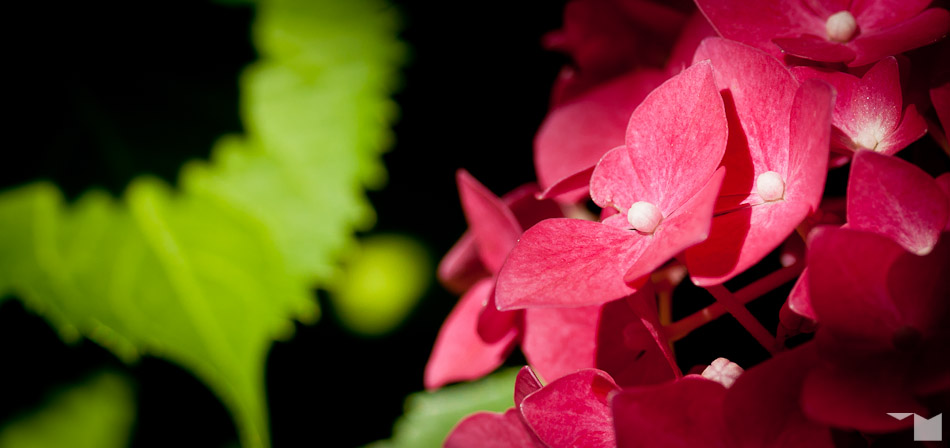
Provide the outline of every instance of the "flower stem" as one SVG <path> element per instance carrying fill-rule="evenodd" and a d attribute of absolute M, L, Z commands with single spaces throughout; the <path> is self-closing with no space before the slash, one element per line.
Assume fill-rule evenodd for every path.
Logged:
<path fill-rule="evenodd" d="M 745 304 L 737 299 L 735 295 L 722 285 L 705 287 L 723 306 L 766 350 L 773 354 L 778 351 L 778 347 L 773 336 L 769 332 L 751 313 L 745 306 Z"/>

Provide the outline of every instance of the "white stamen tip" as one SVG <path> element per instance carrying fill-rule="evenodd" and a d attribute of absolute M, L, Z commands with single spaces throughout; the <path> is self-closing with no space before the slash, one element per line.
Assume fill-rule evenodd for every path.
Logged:
<path fill-rule="evenodd" d="M 633 204 L 628 211 L 627 215 L 628 221 L 635 230 L 646 233 L 653 233 L 656 229 L 663 217 L 659 209 L 651 202 L 640 201 Z"/>
<path fill-rule="evenodd" d="M 769 171 L 759 175 L 756 180 L 756 190 L 758 194 L 764 201 L 769 202 L 780 200 L 784 198 L 785 183 L 781 176 L 777 172 Z"/>
<path fill-rule="evenodd" d="M 826 32 L 829 40 L 836 42 L 842 43 L 850 41 L 854 36 L 857 30 L 856 18 L 848 11 L 844 10 L 829 16 L 826 22 Z"/>
<path fill-rule="evenodd" d="M 713 361 L 710 366 L 705 369 L 701 375 L 706 378 L 720 383 L 727 388 L 731 387 L 744 371 L 739 365 L 726 359 L 720 357 Z"/>

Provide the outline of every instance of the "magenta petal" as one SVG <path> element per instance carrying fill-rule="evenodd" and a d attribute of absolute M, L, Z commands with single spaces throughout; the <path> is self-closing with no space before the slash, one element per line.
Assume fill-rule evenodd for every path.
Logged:
<path fill-rule="evenodd" d="M 789 111 L 795 99 L 798 84 L 780 61 L 763 52 L 739 43 L 717 38 L 708 38 L 701 43 L 694 57 L 694 61 L 712 60 L 716 85 L 721 89 L 727 90 L 741 129 L 729 129 L 730 145 L 743 144 L 747 147 L 748 158 L 753 166 L 755 175 L 772 170 L 781 174 L 786 173 L 788 158 L 785 148 L 789 148 Z M 731 178 L 738 173 L 731 165 L 727 165 Z M 748 193 L 749 189 L 744 191 L 724 191 L 723 194 Z M 746 138 L 737 140 L 741 135 Z"/>
<path fill-rule="evenodd" d="M 830 448 L 834 446 L 829 428 L 809 421 L 802 412 L 800 405 L 801 389 L 805 376 L 818 361 L 814 344 L 808 344 L 792 351 L 781 354 L 744 372 L 726 393 L 724 401 L 724 411 L 729 434 L 735 447 L 790 447 L 801 446 Z"/>
<path fill-rule="evenodd" d="M 648 274 L 676 255 L 690 247 L 705 240 L 709 236 L 712 223 L 714 205 L 725 175 L 725 168 L 719 168 L 702 188 L 681 207 L 661 223 L 654 233 L 650 242 L 630 268 L 626 272 L 624 276 L 625 281 L 632 282 Z"/>
<path fill-rule="evenodd" d="M 556 181 L 536 197 L 539 199 L 545 199 L 562 198 L 569 202 L 580 202 L 580 200 L 589 197 L 589 188 L 591 176 L 594 169 L 594 165 L 591 166 L 561 179 Z"/>
<path fill-rule="evenodd" d="M 728 127 L 722 100 L 713 81 L 711 65 L 707 62 L 699 62 L 670 79 L 651 93 L 632 114 L 626 132 L 625 144 L 637 177 L 625 179 L 612 179 L 612 190 L 627 189 L 636 201 L 647 201 L 658 207 L 664 216 L 668 216 L 699 191 L 719 164 L 725 151 L 728 132 Z M 592 195 L 595 199 L 604 195 L 593 190 L 597 183 L 592 182 Z M 632 205 L 616 203 L 625 210 Z"/>
<path fill-rule="evenodd" d="M 503 263 L 509 251 L 514 247 L 522 230 L 512 211 L 497 197 L 464 170 L 458 170 L 457 178 L 462 205 L 471 230 L 475 236 L 477 246 L 481 260 L 490 272 L 497 272 Z"/>
<path fill-rule="evenodd" d="M 892 155 L 903 149 L 926 134 L 928 127 L 926 121 L 918 112 L 915 105 L 911 104 L 904 110 L 903 117 L 899 126 L 882 140 L 875 151 L 883 154 Z"/>
<path fill-rule="evenodd" d="M 834 94 L 829 84 L 816 80 L 810 80 L 803 83 L 796 93 L 790 115 L 788 161 L 785 200 L 789 202 L 801 202 L 810 206 L 810 212 L 818 209 L 824 188 L 829 154 L 832 109 L 834 104 Z"/>
<path fill-rule="evenodd" d="M 922 255 L 929 253 L 936 244 L 950 214 L 944 194 L 937 183 L 923 170 L 904 160 L 867 151 L 859 151 L 853 158 L 847 196 L 847 215 L 849 228 L 869 231 L 888 236 L 909 251 Z"/>
<path fill-rule="evenodd" d="M 576 308 L 532 308 L 525 310 L 525 325 L 522 346 L 522 350 L 529 363 L 545 381 L 550 382 L 581 369 L 595 367 L 595 344 L 601 307 L 596 305 Z"/>
<path fill-rule="evenodd" d="M 530 366 L 525 366 L 520 369 L 515 381 L 514 398 L 515 407 L 519 407 L 524 399 L 524 398 L 542 388 L 542 384 Z"/>
<path fill-rule="evenodd" d="M 461 294 L 481 279 L 492 275 L 485 268 L 481 261 L 476 247 L 475 238 L 471 231 L 467 231 L 462 236 L 450 249 L 442 259 L 438 267 L 438 278 L 446 288 L 456 294 Z"/>
<path fill-rule="evenodd" d="M 824 331 L 833 333 L 840 341 L 848 341 L 864 346 L 891 347 L 893 333 L 903 325 L 902 318 L 890 298 L 885 284 L 890 269 L 900 256 L 907 254 L 900 246 L 883 236 L 857 230 L 820 227 L 812 231 L 808 256 L 809 276 L 808 280 L 812 305 Z"/>
<path fill-rule="evenodd" d="M 642 70 L 616 79 L 585 94 L 576 100 L 553 109 L 542 124 L 535 139 L 534 159 L 539 182 L 545 190 L 557 182 L 575 173 L 594 165 L 610 149 L 623 143 L 624 135 L 630 115 L 645 97 L 666 78 L 659 70 Z M 581 199 L 587 194 L 581 194 L 573 199 Z"/>
<path fill-rule="evenodd" d="M 875 30 L 857 36 L 849 45 L 858 56 L 847 65 L 854 67 L 865 65 L 876 61 L 884 57 L 894 55 L 936 42 L 950 30 L 950 11 L 938 8 L 931 8 L 910 19 L 906 20 L 884 29 Z"/>
<path fill-rule="evenodd" d="M 950 81 L 946 81 L 939 85 L 930 89 L 929 94 L 933 105 L 944 133 L 950 135 Z"/>
<path fill-rule="evenodd" d="M 814 61 L 834 63 L 835 62 L 849 62 L 855 59 L 856 55 L 855 51 L 842 44 L 830 41 L 820 37 L 806 34 L 799 37 L 789 38 L 775 38 L 771 40 L 787 54 L 793 56 Z"/>
<path fill-rule="evenodd" d="M 794 285 L 787 300 L 790 309 L 797 314 L 812 320 L 817 320 L 817 317 L 811 304 L 811 300 L 808 283 L 808 268 L 806 267 Z"/>
<path fill-rule="evenodd" d="M 816 367 L 806 376 L 802 390 L 802 407 L 806 416 L 813 420 L 829 425 L 871 432 L 889 432 L 909 428 L 913 422 L 906 419 L 902 421 L 889 417 L 888 412 L 906 412 L 928 415 L 926 408 L 922 406 L 904 386 L 903 378 L 894 375 L 894 370 L 883 366 L 872 366 L 856 369 L 838 369 L 832 365 Z M 880 364 L 889 364 L 896 360 L 880 359 Z"/>
<path fill-rule="evenodd" d="M 518 311 L 501 311 L 497 309 L 493 295 L 488 296 L 488 302 L 484 304 L 478 318 L 477 325 L 477 332 L 484 342 L 489 343 L 494 343 L 506 338 L 513 329 L 517 329 L 523 317 L 522 313 Z"/>
<path fill-rule="evenodd" d="M 569 307 L 599 304 L 631 294 L 636 290 L 622 280 L 627 267 L 640 253 L 649 240 L 631 231 L 615 228 L 594 222 L 574 219 L 549 219 L 539 223 L 525 232 L 499 273 L 495 297 L 498 308 L 503 310 L 543 306 L 565 306 Z"/>
<path fill-rule="evenodd" d="M 488 412 L 478 412 L 467 417 L 458 423 L 447 437 L 443 444 L 443 448 L 469 448 L 474 447 L 497 448 L 524 448 L 533 447 L 544 448 L 544 444 L 540 443 L 530 429 L 525 425 L 516 409 L 510 409 L 503 414 Z"/>
<path fill-rule="evenodd" d="M 749 268 L 778 246 L 810 212 L 810 208 L 807 204 L 796 202 L 776 202 L 755 206 L 714 217 L 709 237 L 703 242 L 686 250 L 686 263 L 692 279 L 696 285 L 703 286 L 720 284 Z"/>
<path fill-rule="evenodd" d="M 621 448 L 636 447 L 728 447 L 722 409 L 726 389 L 720 384 L 697 375 L 689 375 L 676 381 L 658 385 L 626 389 L 612 396 L 611 405 L 616 423 L 617 446 Z"/>
<path fill-rule="evenodd" d="M 477 283 L 464 295 L 443 324 L 435 343 L 432 353 L 425 369 L 424 382 L 426 389 L 432 389 L 440 387 L 451 382 L 476 379 L 489 373 L 502 364 L 513 347 L 516 332 L 512 331 L 507 337 L 493 344 L 485 344 L 478 335 L 476 329 L 479 314 L 492 289 L 492 280 L 486 279 Z"/>
<path fill-rule="evenodd" d="M 944 193 L 949 207 L 950 207 L 950 172 L 939 175 L 935 180 L 938 185 Z M 944 228 L 944 231 L 950 231 L 950 218 Z"/>
<path fill-rule="evenodd" d="M 644 287 L 630 298 L 607 303 L 603 306 L 597 333 L 596 367 L 609 373 L 620 386 L 625 387 L 655 384 L 674 379 L 681 375 L 667 345 L 668 341 L 663 334 L 656 318 L 655 299 L 650 288 Z M 644 305 L 652 304 L 653 319 L 638 316 L 628 303 L 629 299 Z"/>
<path fill-rule="evenodd" d="M 760 2 L 752 6 L 745 0 L 696 0 L 696 4 L 722 37 L 744 43 L 768 52 L 773 56 L 781 57 L 781 51 L 771 42 L 774 37 L 796 36 L 805 33 L 814 34 L 824 29 L 824 21 L 807 8 L 804 2 Z"/>
<path fill-rule="evenodd" d="M 619 388 L 606 373 L 592 369 L 580 371 L 557 380 L 525 398 L 521 405 L 522 415 L 541 440 L 550 447 L 572 447 L 611 448 L 616 445 L 613 421 L 607 401 L 607 395 Z"/>

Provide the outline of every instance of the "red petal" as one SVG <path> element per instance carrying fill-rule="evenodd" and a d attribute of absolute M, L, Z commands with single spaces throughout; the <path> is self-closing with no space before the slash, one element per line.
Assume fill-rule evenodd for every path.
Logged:
<path fill-rule="evenodd" d="M 490 272 L 497 272 L 522 233 L 522 229 L 512 211 L 497 197 L 464 170 L 458 170 L 457 179 L 463 209 L 470 228 L 474 235 L 481 260 Z"/>
<path fill-rule="evenodd" d="M 744 372 L 726 393 L 724 401 L 724 414 L 731 438 L 737 447 L 794 447 L 798 446 L 819 447 L 834 447 L 829 428 L 809 421 L 801 411 L 800 402 L 801 389 L 805 376 L 818 361 L 813 343 L 777 356 Z"/>
<path fill-rule="evenodd" d="M 523 366 L 516 377 L 514 395 L 514 402 L 516 407 L 520 407 L 521 404 L 524 398 L 542 388 L 541 382 L 532 369 L 528 366 Z"/>
<path fill-rule="evenodd" d="M 612 191 L 622 192 L 638 201 L 647 201 L 657 206 L 664 216 L 669 216 L 703 187 L 720 162 L 726 147 L 728 128 L 723 105 L 713 80 L 710 63 L 697 63 L 666 82 L 647 96 L 630 117 L 626 132 L 625 143 L 636 178 L 607 178 L 600 182 L 594 182 L 599 175 L 596 168 L 592 179 L 591 192 L 595 202 L 601 205 L 605 196 L 610 196 Z M 625 211 L 633 204 L 613 202 Z M 606 167 L 611 174 L 617 169 Z"/>
<path fill-rule="evenodd" d="M 935 42 L 950 31 L 950 13 L 946 10 L 938 8 L 931 8 L 910 19 L 906 20 L 884 29 L 878 29 L 858 35 L 849 45 L 858 56 L 847 65 L 854 67 L 860 66 L 875 62 L 883 57 L 895 55 L 910 50 Z"/>
<path fill-rule="evenodd" d="M 851 62 L 856 56 L 855 51 L 848 47 L 839 43 L 830 41 L 818 36 L 809 34 L 805 34 L 798 37 L 782 38 L 776 38 L 772 39 L 773 43 L 782 49 L 783 52 L 789 55 L 805 59 L 821 62 L 835 63 L 838 62 Z"/>
<path fill-rule="evenodd" d="M 644 97 L 665 79 L 665 75 L 657 70 L 641 70 L 614 80 L 587 93 L 576 100 L 552 110 L 542 123 L 534 142 L 535 147 L 534 158 L 539 182 L 545 190 L 559 181 L 596 164 L 607 151 L 623 143 L 624 135 L 631 114 Z M 567 197 L 568 199 L 579 200 L 587 197 L 586 192 Z"/>
<path fill-rule="evenodd" d="M 576 308 L 533 308 L 525 310 L 525 325 L 522 349 L 527 360 L 545 381 L 550 382 L 581 369 L 595 367 L 595 343 L 601 306 L 588 306 Z"/>
<path fill-rule="evenodd" d="M 495 299 L 500 310 L 544 306 L 565 306 L 569 307 L 599 304 L 631 294 L 636 290 L 622 280 L 627 267 L 643 250 L 649 239 L 634 232 L 615 228 L 594 222 L 574 219 L 550 219 L 541 222 L 525 232 L 499 273 Z"/>
<path fill-rule="evenodd" d="M 897 158 L 868 151 L 859 151 L 853 158 L 848 189 L 847 218 L 849 228 L 865 230 L 888 236 L 909 251 L 922 255 L 929 253 L 936 244 L 941 232 L 946 224 L 950 213 L 945 196 L 937 183 L 925 172 L 913 164 Z"/>
<path fill-rule="evenodd" d="M 629 300 L 635 300 L 641 303 L 653 302 L 654 327 L 650 328 L 644 323 L 650 321 L 646 316 L 643 320 L 631 309 L 626 300 L 614 301 L 604 305 L 601 313 L 597 336 L 596 362 L 597 368 L 608 372 L 620 386 L 627 387 L 661 383 L 680 376 L 680 372 L 673 359 L 665 338 L 655 316 L 655 298 L 652 294 L 645 294 L 651 288 L 643 288 Z"/>
<path fill-rule="evenodd" d="M 795 36 L 803 34 L 819 34 L 825 31 L 824 19 L 819 17 L 802 2 L 769 1 L 756 3 L 753 7 L 745 0 L 696 0 L 696 4 L 720 35 L 727 39 L 741 42 L 763 50 L 776 57 L 782 57 L 780 49 L 772 42 L 772 38 Z"/>
<path fill-rule="evenodd" d="M 883 154 L 892 155 L 903 149 L 926 134 L 928 126 L 925 119 L 918 113 L 915 105 L 911 104 L 904 110 L 903 117 L 899 126 L 891 133 L 884 138 L 875 150 Z"/>
<path fill-rule="evenodd" d="M 462 236 L 450 249 L 442 259 L 438 267 L 438 278 L 447 289 L 456 294 L 460 294 L 468 289 L 479 280 L 491 275 L 485 268 L 478 255 L 474 236 L 471 231 L 467 231 Z"/>
<path fill-rule="evenodd" d="M 607 401 L 607 395 L 619 388 L 606 373 L 591 368 L 569 375 L 549 384 L 540 390 L 526 397 L 521 405 L 522 415 L 541 440 L 548 445 L 554 447 L 616 447 L 613 421 Z"/>
<path fill-rule="evenodd" d="M 510 409 L 503 414 L 488 412 L 478 412 L 467 417 L 458 423 L 447 437 L 443 445 L 444 448 L 469 448 L 474 447 L 497 448 L 508 448 L 545 447 L 524 423 L 516 409 Z"/>
<path fill-rule="evenodd" d="M 507 337 L 512 330 L 520 327 L 523 314 L 519 311 L 501 311 L 497 309 L 493 294 L 488 297 L 488 302 L 484 303 L 479 315 L 477 323 L 477 332 L 484 342 L 491 344 L 499 341 Z"/>
<path fill-rule="evenodd" d="M 507 337 L 494 344 L 485 344 L 478 335 L 476 329 L 478 316 L 492 289 L 492 280 L 486 279 L 477 283 L 464 295 L 443 324 L 435 343 L 432 353 L 425 369 L 424 382 L 426 389 L 432 389 L 440 387 L 451 382 L 477 379 L 489 373 L 501 365 L 513 347 L 516 332 L 512 331 Z"/>
<path fill-rule="evenodd" d="M 722 411 L 722 405 L 726 390 L 721 384 L 696 375 L 689 375 L 676 381 L 660 385 L 626 389 L 614 395 L 610 401 L 616 423 L 617 446 L 621 448 L 636 447 L 728 447 Z"/>
<path fill-rule="evenodd" d="M 719 168 L 697 194 L 692 197 L 681 207 L 661 223 L 652 236 L 652 240 L 626 272 L 624 276 L 625 281 L 632 282 L 648 274 L 676 255 L 690 247 L 705 240 L 709 236 L 713 217 L 713 208 L 725 174 L 725 168 Z"/>

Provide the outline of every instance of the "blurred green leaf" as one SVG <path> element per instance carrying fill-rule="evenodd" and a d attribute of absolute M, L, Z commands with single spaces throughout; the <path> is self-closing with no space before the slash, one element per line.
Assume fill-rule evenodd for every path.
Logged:
<path fill-rule="evenodd" d="M 389 145 L 396 108 L 389 97 L 396 84 L 398 64 L 405 58 L 404 45 L 397 40 L 397 14 L 382 1 L 260 0 L 253 32 L 262 58 L 246 70 L 242 79 L 242 116 L 248 133 L 220 139 L 209 162 L 192 162 L 182 169 L 179 192 L 151 178 L 136 178 L 120 202 L 99 191 L 88 192 L 73 205 L 66 205 L 54 184 L 38 183 L 0 194 L 0 297 L 11 291 L 35 311 L 47 318 L 67 341 L 87 336 L 129 361 L 144 353 L 159 356 L 184 366 L 207 384 L 232 412 L 244 447 L 270 445 L 263 380 L 266 355 L 272 340 L 291 335 L 293 318 L 311 322 L 319 315 L 309 289 L 329 284 L 341 274 L 337 263 L 346 250 L 355 247 L 354 230 L 369 228 L 375 219 L 363 188 L 381 186 L 386 178 L 379 155 Z"/>
<path fill-rule="evenodd" d="M 122 448 L 128 446 L 135 415 L 134 393 L 126 377 L 106 372 L 97 375 L 78 385 L 57 394 L 44 406 L 29 414 L 20 417 L 0 429 L 0 448 Z"/>
<path fill-rule="evenodd" d="M 355 331 L 368 336 L 377 336 L 389 332 L 402 322 L 424 294 L 432 279 L 434 270 L 429 255 L 419 242 L 407 236 L 399 235 L 372 235 L 360 241 L 359 247 L 347 253 L 342 274 L 328 288 L 334 310 L 342 322 Z"/>
<path fill-rule="evenodd" d="M 366 448 L 411 448 L 440 447 L 448 434 L 455 425 L 466 416 L 478 411 L 502 412 L 513 406 L 514 383 L 519 369 L 507 369 L 495 373 L 475 382 L 453 385 L 431 392 L 419 392 L 412 394 L 406 399 L 404 415 L 398 419 L 394 425 L 392 439 L 374 442 Z"/>

